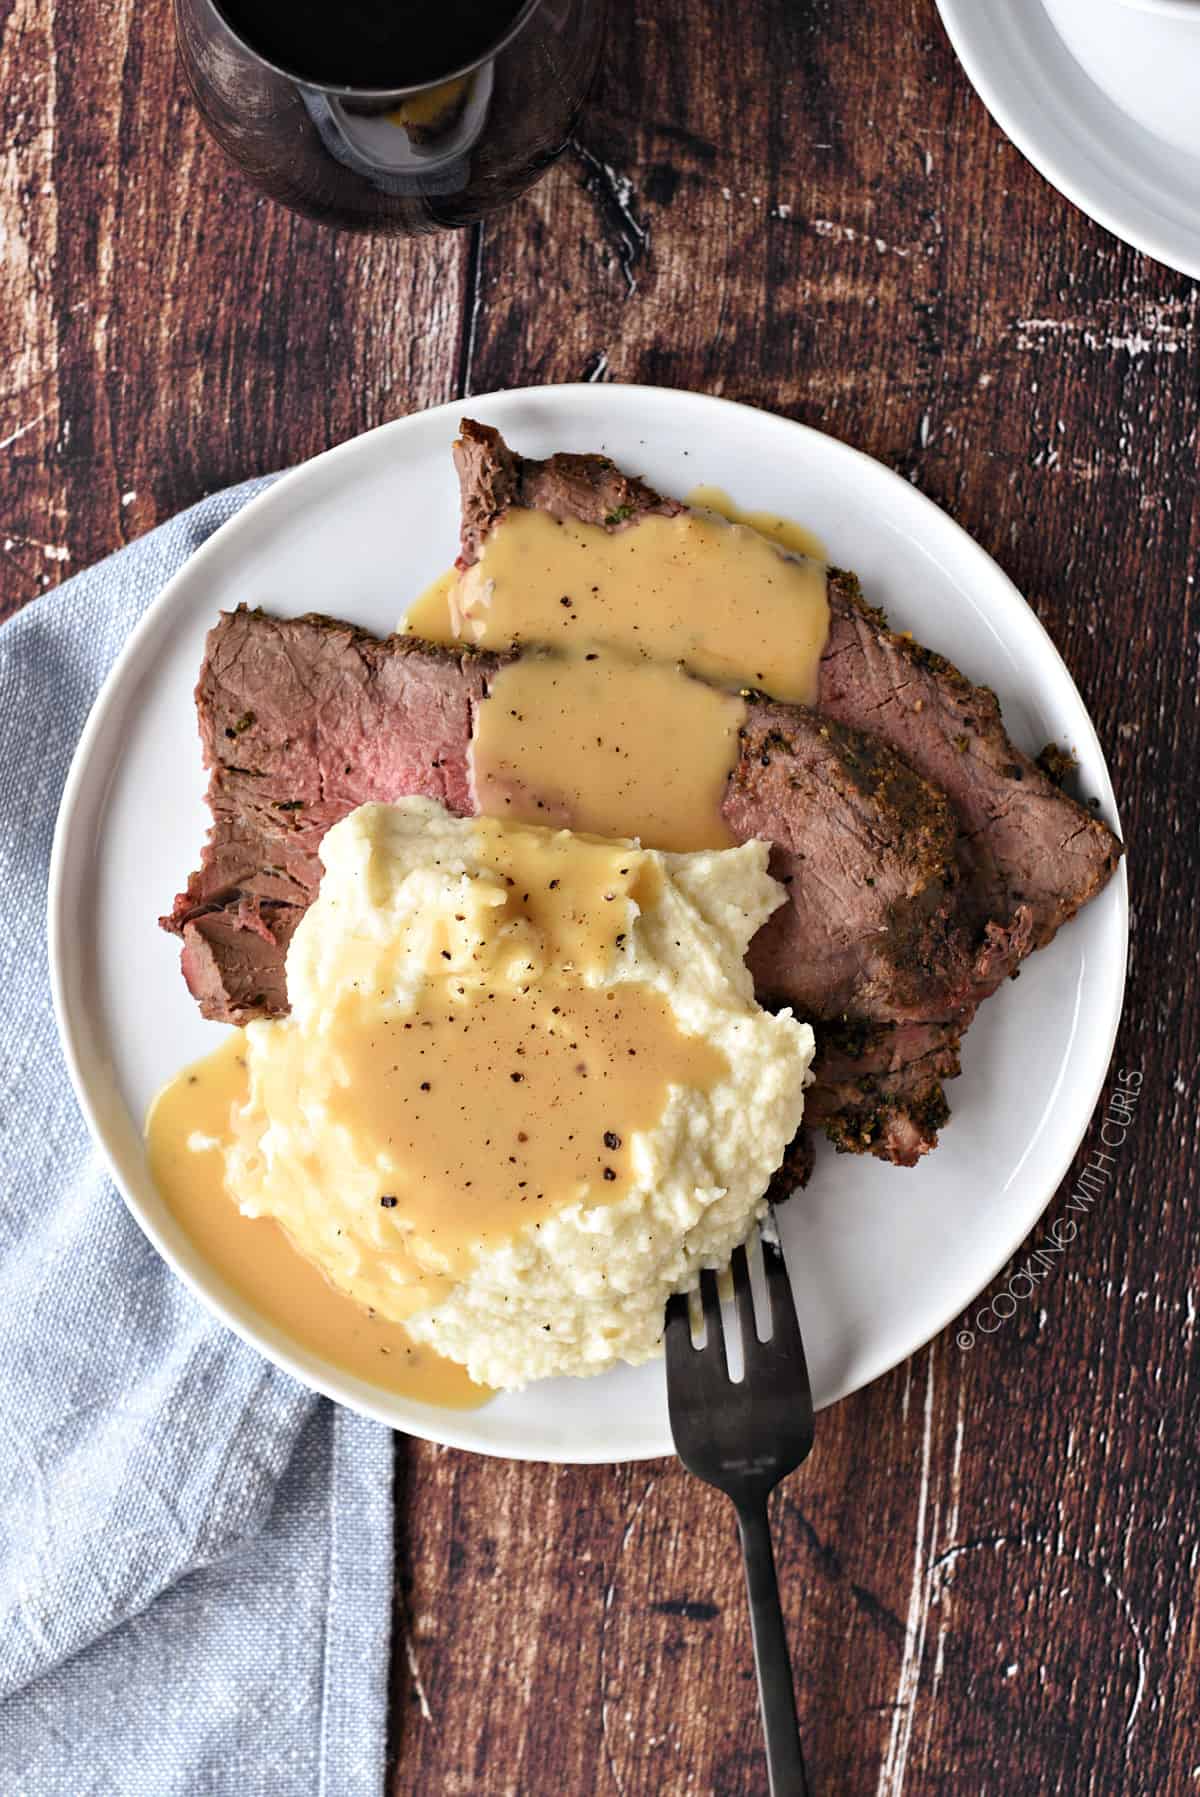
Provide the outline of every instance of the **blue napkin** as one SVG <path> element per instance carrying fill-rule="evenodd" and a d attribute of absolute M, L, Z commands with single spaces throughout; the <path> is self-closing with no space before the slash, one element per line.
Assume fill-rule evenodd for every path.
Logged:
<path fill-rule="evenodd" d="M 392 1570 L 391 1432 L 310 1395 L 206 1315 L 142 1236 L 108 1178 L 77 1110 L 57 1041 L 49 994 L 44 919 L 52 831 L 68 764 L 92 700 L 129 631 L 169 576 L 265 483 L 257 482 L 211 498 L 31 605 L 0 631 L 0 1368 L 0 1793 L 8 1797 L 372 1797 L 383 1787 Z"/>

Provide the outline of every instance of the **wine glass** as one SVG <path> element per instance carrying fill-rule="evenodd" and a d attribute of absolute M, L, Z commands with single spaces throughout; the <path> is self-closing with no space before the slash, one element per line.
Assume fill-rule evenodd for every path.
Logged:
<path fill-rule="evenodd" d="M 592 78 L 600 50 L 606 0 L 390 0 L 329 7 L 307 0 L 174 0 L 180 58 L 205 123 L 220 146 L 256 185 L 291 208 L 344 229 L 413 234 L 469 224 L 526 191 L 564 148 Z"/>

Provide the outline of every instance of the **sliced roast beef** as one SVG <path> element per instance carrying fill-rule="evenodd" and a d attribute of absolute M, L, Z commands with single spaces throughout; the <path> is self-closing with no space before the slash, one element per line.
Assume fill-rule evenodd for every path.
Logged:
<path fill-rule="evenodd" d="M 286 620 L 242 609 L 222 617 L 210 637 L 196 697 L 214 821 L 199 869 L 163 924 L 183 937 L 182 970 L 206 1017 L 238 1023 L 287 1011 L 285 960 L 289 939 L 320 881 L 319 845 L 323 832 L 358 803 L 422 792 L 463 813 L 472 808 L 466 757 L 476 708 L 485 701 L 496 657 L 456 656 L 400 636 L 384 642 L 317 616 Z M 909 1002 L 915 970 L 939 960 L 961 966 L 964 947 L 952 945 L 953 821 L 944 800 L 878 741 L 794 709 L 759 700 L 749 709 L 728 804 L 736 834 L 773 837 L 776 874 L 820 898 L 794 914 L 813 941 L 797 1003 L 812 1016 Z M 875 1056 L 868 1099 L 826 1046 L 809 1109 L 844 1141 L 910 1160 L 918 1150 L 909 1110 L 933 1120 L 926 1069 L 908 1085 Z M 776 944 L 763 936 L 759 980 L 782 997 L 771 967 Z M 887 956 L 889 936 L 904 945 L 923 940 L 924 957 Z M 782 979 L 795 980 L 797 963 L 784 938 Z M 924 1041 L 916 1027 L 894 1031 L 897 1044 Z M 914 926 L 896 930 L 896 910 L 916 914 Z"/>
<path fill-rule="evenodd" d="M 1101 889 L 1111 875 L 1123 850 L 1113 833 L 1010 742 L 1003 728 L 998 702 L 990 689 L 973 685 L 946 659 L 889 628 L 884 612 L 866 604 L 854 574 L 829 571 L 830 634 L 821 662 L 817 709 L 822 716 L 885 739 L 923 778 L 946 792 L 957 813 L 962 864 L 971 885 L 980 960 L 975 998 L 985 997 L 1025 954 L 1048 943 L 1060 925 Z M 474 562 L 486 531 L 511 507 L 532 507 L 615 528 L 629 528 L 643 514 L 682 510 L 638 480 L 624 479 L 619 501 L 606 508 L 594 498 L 602 489 L 616 501 L 614 465 L 605 457 L 553 456 L 541 462 L 517 456 L 493 428 L 465 419 L 454 455 L 462 489 L 461 563 Z"/>
<path fill-rule="evenodd" d="M 959 1044 L 967 1019 L 960 1023 L 877 1026 L 825 1024 L 818 1026 L 818 1048 L 813 1068 L 814 1082 L 806 1096 L 805 1121 L 822 1127 L 841 1151 L 871 1153 L 901 1165 L 912 1165 L 936 1143 L 937 1133 L 949 1113 L 942 1082 L 960 1073 Z"/>
<path fill-rule="evenodd" d="M 319 843 L 326 829 L 360 803 L 418 794 L 435 797 L 461 815 L 473 810 L 467 759 L 475 712 L 486 700 L 495 656 L 452 654 L 402 635 L 381 641 L 318 616 L 283 620 L 243 609 L 223 616 L 210 635 L 197 697 L 213 824 L 200 867 L 164 924 L 184 937 L 184 975 L 207 1015 L 237 1022 L 287 1009 L 283 959 L 292 931 L 320 883 Z M 761 981 L 806 1015 L 906 1018 L 924 1005 L 937 978 L 959 981 L 969 958 L 953 901 L 955 826 L 946 800 L 881 743 L 802 709 L 762 701 L 748 708 L 725 810 L 737 838 L 772 840 L 775 870 L 806 896 L 787 911 L 784 930 L 763 941 Z M 811 949 L 801 958 L 791 943 L 797 929 L 811 934 Z"/>
<path fill-rule="evenodd" d="M 944 959 L 935 966 L 923 1015 L 956 1041 L 979 1003 L 1106 884 L 1123 849 L 1109 828 L 1060 789 L 1052 777 L 1013 745 L 1004 731 L 995 694 L 971 684 L 950 662 L 890 629 L 883 613 L 864 602 L 855 576 L 831 569 L 827 588 L 832 622 L 820 669 L 817 709 L 823 717 L 883 739 L 927 782 L 947 794 L 957 819 L 957 903 L 973 949 L 967 977 L 957 986 Z M 596 458 L 590 477 L 580 456 L 533 461 L 516 456 L 492 428 L 464 419 L 455 455 L 462 488 L 462 565 L 475 561 L 485 532 L 512 506 L 532 506 L 626 530 L 643 514 L 680 508 L 633 480 L 618 503 L 604 510 L 590 499 L 576 508 L 576 497 L 613 478 L 608 458 Z M 908 1165 L 933 1146 L 947 1107 L 939 1081 L 957 1071 L 957 1061 L 938 1072 L 910 1053 L 913 1038 L 902 1025 L 886 1055 L 890 1069 L 885 1082 L 870 1060 L 830 1077 L 822 1050 L 807 1108 L 843 1148 L 864 1148 Z M 753 947 L 757 975 L 769 990 L 787 990 L 789 943 L 807 944 L 803 928 L 792 937 L 779 913 Z M 794 903 L 804 889 L 798 879 L 791 886 Z M 877 1035 L 872 1054 L 884 1053 Z"/>

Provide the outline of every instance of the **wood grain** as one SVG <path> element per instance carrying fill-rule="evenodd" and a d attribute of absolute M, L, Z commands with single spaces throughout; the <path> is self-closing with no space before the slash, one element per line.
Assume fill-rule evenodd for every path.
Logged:
<path fill-rule="evenodd" d="M 583 378 L 659 382 L 736 396 L 817 425 L 877 455 L 950 510 L 1022 587 L 1075 672 L 1113 765 L 1134 882 L 1131 984 L 1114 1067 L 1142 1073 L 1139 1098 L 1093 1206 L 1070 1210 L 1080 1171 L 1102 1145 L 1103 1109 L 1048 1215 L 989 1296 L 966 1316 L 910 1363 L 822 1417 L 813 1461 L 777 1498 L 778 1546 L 813 1782 L 824 1793 L 1182 1793 L 1200 1781 L 1197 1463 L 1197 926 L 1200 310 L 1196 285 L 1122 246 L 1053 193 L 993 126 L 956 65 L 929 0 L 763 0 L 755 7 L 645 0 L 615 28 L 594 102 L 563 160 L 525 201 L 469 234 L 413 244 L 338 239 L 257 199 L 204 139 L 175 70 L 163 1 L 0 3 L 2 298 L 0 609 L 5 613 L 215 486 L 307 455 L 399 412 L 502 385 Z M 748 1635 L 730 1512 L 669 1461 L 605 1469 L 525 1467 L 399 1442 L 392 1793 L 625 1797 L 763 1793 Z M 1030 1294 L 1014 1275 L 1057 1220 L 1077 1233 Z"/>

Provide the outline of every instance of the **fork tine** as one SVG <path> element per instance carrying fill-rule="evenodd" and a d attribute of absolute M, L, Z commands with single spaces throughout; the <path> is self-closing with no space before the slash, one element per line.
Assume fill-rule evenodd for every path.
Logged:
<path fill-rule="evenodd" d="M 669 1298 L 664 1329 L 664 1348 L 668 1369 L 668 1392 L 671 1402 L 695 1401 L 702 1376 L 702 1354 L 693 1347 L 689 1297 L 687 1293 L 676 1293 Z"/>
<path fill-rule="evenodd" d="M 722 1322 L 717 1271 L 705 1268 L 700 1273 L 700 1294 L 705 1326 L 705 1354 L 718 1353 L 721 1369 L 728 1378 L 727 1354 Z"/>
<path fill-rule="evenodd" d="M 700 1354 L 693 1341 L 693 1320 L 690 1293 L 674 1293 L 668 1301 L 664 1331 L 664 1350 L 669 1362 L 672 1376 L 686 1377 Z"/>
<path fill-rule="evenodd" d="M 791 1286 L 782 1250 L 777 1244 L 763 1240 L 761 1245 L 772 1323 L 772 1340 L 777 1342 L 780 1349 L 788 1353 L 799 1352 L 803 1357 L 803 1344 Z"/>
<path fill-rule="evenodd" d="M 771 1301 L 771 1333 L 783 1337 L 793 1337 L 799 1342 L 799 1320 L 796 1314 L 796 1300 L 792 1295 L 792 1282 L 787 1275 L 787 1261 L 783 1260 L 783 1249 L 775 1242 L 762 1242 L 762 1266 L 767 1278 L 767 1296 Z"/>
<path fill-rule="evenodd" d="M 752 1355 L 759 1344 L 748 1257 L 746 1247 L 741 1244 L 733 1250 L 730 1263 L 732 1281 L 741 1333 L 744 1364 L 748 1369 Z"/>
<path fill-rule="evenodd" d="M 685 1292 L 672 1293 L 668 1299 L 666 1309 L 666 1321 L 664 1335 L 668 1345 L 673 1336 L 677 1337 L 680 1333 L 680 1324 L 686 1326 L 687 1338 L 687 1345 L 691 1347 L 691 1326 L 689 1306 L 689 1295 Z"/>

